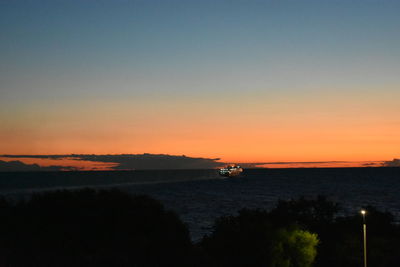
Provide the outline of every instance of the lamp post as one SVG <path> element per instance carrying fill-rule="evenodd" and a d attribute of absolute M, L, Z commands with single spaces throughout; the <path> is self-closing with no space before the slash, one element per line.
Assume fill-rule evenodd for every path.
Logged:
<path fill-rule="evenodd" d="M 361 210 L 361 212 L 363 219 L 363 239 L 364 255 L 364 267 L 367 267 L 367 253 L 366 236 L 366 219 L 365 221 L 366 210 L 362 209 L 364 210 Z"/>

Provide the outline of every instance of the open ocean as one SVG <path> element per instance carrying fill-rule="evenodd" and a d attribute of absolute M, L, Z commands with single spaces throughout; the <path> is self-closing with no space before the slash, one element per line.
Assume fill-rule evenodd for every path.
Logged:
<path fill-rule="evenodd" d="M 134 194 L 144 194 L 149 195 L 161 201 L 167 209 L 171 209 L 177 212 L 190 229 L 193 240 L 197 240 L 210 231 L 215 218 L 224 215 L 232 215 L 242 208 L 260 208 L 269 209 L 275 206 L 279 199 L 297 198 L 301 196 L 312 197 L 319 195 L 325 195 L 331 200 L 341 203 L 345 214 L 351 214 L 357 212 L 362 206 L 371 205 L 376 207 L 383 211 L 391 211 L 400 221 L 400 168 L 314 168 L 310 169 L 247 169 L 241 177 L 229 178 L 223 178 L 219 176 L 217 170 L 172 170 L 132 171 L 72 172 L 36 172 L 0 173 L 0 194 L 10 198 L 18 199 L 28 197 L 31 193 L 59 189 L 73 189 L 85 187 L 98 188 L 116 188 Z"/>

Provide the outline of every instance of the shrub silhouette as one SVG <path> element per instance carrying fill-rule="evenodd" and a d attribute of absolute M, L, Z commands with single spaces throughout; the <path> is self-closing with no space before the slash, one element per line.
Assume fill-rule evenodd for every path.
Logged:
<path fill-rule="evenodd" d="M 276 267 L 289 267 L 293 266 L 302 267 L 307 267 L 312 266 L 316 256 L 317 252 L 316 248 L 319 241 L 316 234 L 313 234 L 307 231 L 302 230 L 298 229 L 280 229 L 277 233 L 277 237 L 274 241 L 271 256 L 271 266 Z"/>
<path fill-rule="evenodd" d="M 323 196 L 319 196 L 315 199 L 308 199 L 301 197 L 296 200 L 288 200 L 286 201 L 280 200 L 277 205 L 270 213 L 271 218 L 278 223 L 285 224 L 291 224 L 295 222 L 301 225 L 306 226 L 314 231 L 320 231 L 329 226 L 333 223 L 337 214 L 340 209 L 340 205 L 337 203 L 329 201 Z"/>
<path fill-rule="evenodd" d="M 279 201 L 276 207 L 270 211 L 242 209 L 237 216 L 225 216 L 216 219 L 212 233 L 197 244 L 192 244 L 186 227 L 175 213 L 165 210 L 159 202 L 147 196 L 135 196 L 116 190 L 96 190 L 85 189 L 73 191 L 59 191 L 32 195 L 30 200 L 11 203 L 0 196 L 0 266 L 26 267 L 103 266 L 138 266 L 142 267 L 185 266 L 223 266 L 305 267 L 362 266 L 363 257 L 362 226 L 362 217 L 358 214 L 351 216 L 339 216 L 340 206 L 322 197 L 311 199 L 301 198 L 297 200 Z M 400 226 L 395 223 L 393 214 L 379 211 L 372 207 L 364 207 L 367 211 L 368 258 L 370 265 L 379 267 L 400 266 Z"/>
<path fill-rule="evenodd" d="M 174 212 L 166 211 L 158 201 L 145 196 L 134 196 L 114 190 L 108 191 L 96 191 L 87 189 L 78 191 L 62 191 L 33 195 L 31 199 L 14 205 L 4 203 L 0 204 L 1 219 L 0 224 L 0 262 L 7 266 L 190 266 L 190 258 L 192 246 L 187 229 Z"/>
<path fill-rule="evenodd" d="M 269 214 L 272 221 L 280 225 L 289 225 L 295 223 L 308 230 L 317 234 L 320 240 L 318 248 L 315 266 L 328 267 L 340 266 L 344 267 L 349 266 L 363 266 L 363 248 L 362 217 L 359 213 L 352 216 L 339 216 L 340 206 L 339 204 L 329 201 L 324 196 L 320 196 L 315 199 L 310 199 L 300 198 L 297 200 L 279 201 L 275 209 L 271 210 Z M 363 207 L 367 210 L 368 261 L 373 266 L 400 266 L 400 230 L 399 225 L 394 222 L 394 216 L 387 212 L 383 212 L 379 211 L 372 206 Z"/>
<path fill-rule="evenodd" d="M 228 216 L 218 219 L 215 224 L 213 233 L 209 236 L 204 238 L 201 245 L 205 250 L 214 260 L 216 266 L 258 266 L 289 267 L 293 266 L 306 267 L 311 266 L 314 260 L 316 253 L 316 246 L 318 242 L 317 236 L 301 229 L 294 225 L 287 227 L 282 227 L 273 223 L 268 212 L 260 210 L 249 210 L 245 209 L 240 211 L 238 216 Z"/>
<path fill-rule="evenodd" d="M 208 256 L 215 266 L 267 266 L 282 267 L 295 266 L 338 267 L 363 266 L 363 249 L 362 218 L 359 213 L 352 216 L 339 216 L 340 205 L 330 201 L 321 196 L 314 199 L 300 198 L 296 200 L 279 201 L 276 207 L 270 211 L 260 210 L 241 210 L 238 216 L 225 216 L 216 220 L 212 234 L 203 238 L 200 245 Z M 395 223 L 393 215 L 387 212 L 382 212 L 372 207 L 364 207 L 367 211 L 368 260 L 371 266 L 400 266 L 400 226 Z"/>

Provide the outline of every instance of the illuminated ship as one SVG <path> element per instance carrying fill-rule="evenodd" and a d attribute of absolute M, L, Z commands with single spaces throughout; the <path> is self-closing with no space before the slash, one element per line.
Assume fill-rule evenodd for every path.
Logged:
<path fill-rule="evenodd" d="M 228 166 L 219 170 L 219 174 L 222 176 L 231 177 L 240 175 L 243 171 L 243 169 L 238 165 L 232 165 Z"/>

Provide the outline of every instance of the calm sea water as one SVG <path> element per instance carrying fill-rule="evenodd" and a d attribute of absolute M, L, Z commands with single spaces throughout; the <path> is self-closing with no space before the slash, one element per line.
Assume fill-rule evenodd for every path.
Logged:
<path fill-rule="evenodd" d="M 337 168 L 335 169 L 252 169 L 246 170 L 242 177 L 232 178 L 221 178 L 215 170 L 177 170 L 155 171 L 123 171 L 101 172 L 54 172 L 32 173 L 0 173 L 0 194 L 14 198 L 27 197 L 33 192 L 66 188 L 79 188 L 83 187 L 106 188 L 116 187 L 133 194 L 146 194 L 160 200 L 169 209 L 175 210 L 189 226 L 193 239 L 197 240 L 210 231 L 215 217 L 234 214 L 242 208 L 261 208 L 270 209 L 276 205 L 277 200 L 295 198 L 302 196 L 309 197 L 324 195 L 330 199 L 341 203 L 346 214 L 357 212 L 363 205 L 372 205 L 382 210 L 390 211 L 400 220 L 400 168 Z"/>

